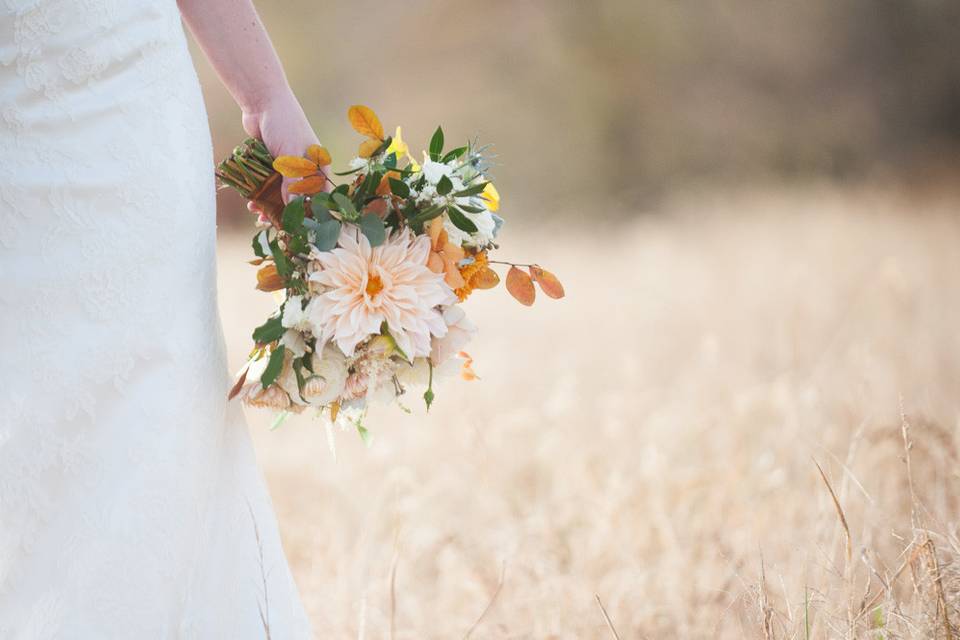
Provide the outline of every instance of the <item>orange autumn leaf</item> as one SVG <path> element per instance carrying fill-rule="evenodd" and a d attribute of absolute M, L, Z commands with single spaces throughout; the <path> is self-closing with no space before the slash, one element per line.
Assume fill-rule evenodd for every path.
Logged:
<path fill-rule="evenodd" d="M 322 146 L 318 145 L 310 145 L 307 150 L 307 158 L 319 167 L 330 165 L 332 162 L 331 156 L 328 150 Z"/>
<path fill-rule="evenodd" d="M 535 265 L 530 267 L 530 272 L 533 279 L 540 287 L 543 292 L 548 296 L 555 299 L 563 298 L 566 295 L 562 284 L 553 273 L 545 270 Z"/>
<path fill-rule="evenodd" d="M 317 175 L 313 175 L 304 178 L 297 182 L 290 184 L 288 191 L 293 194 L 300 194 L 313 195 L 323 191 L 325 180 L 323 176 Z"/>
<path fill-rule="evenodd" d="M 376 139 L 368 139 L 361 143 L 359 146 L 358 156 L 362 158 L 368 158 L 381 146 L 382 142 Z"/>
<path fill-rule="evenodd" d="M 241 391 L 246 381 L 246 378 L 249 370 L 249 366 L 244 370 L 235 383 L 231 389 L 228 394 L 228 401 L 234 399 Z"/>
<path fill-rule="evenodd" d="M 515 266 L 511 266 L 506 279 L 506 288 L 515 299 L 523 305 L 530 306 L 534 303 L 536 296 L 534 285 L 530 275 Z"/>
<path fill-rule="evenodd" d="M 312 175 L 318 172 L 318 166 L 313 162 L 305 158 L 293 156 L 278 156 L 273 163 L 273 168 L 279 173 L 285 177 L 290 178 L 300 178 Z"/>
<path fill-rule="evenodd" d="M 268 264 L 257 271 L 257 289 L 266 292 L 281 290 L 285 287 L 283 279 L 278 273 L 275 264 Z"/>
<path fill-rule="evenodd" d="M 467 352 L 461 351 L 457 354 L 459 358 L 464 360 L 461 370 L 461 377 L 466 381 L 478 380 L 479 376 L 475 372 L 472 367 L 473 363 L 473 359 Z"/>
<path fill-rule="evenodd" d="M 472 282 L 474 288 L 482 290 L 492 289 L 498 285 L 500 281 L 498 274 L 494 270 L 487 267 L 478 272 Z"/>
<path fill-rule="evenodd" d="M 363 105 L 353 105 L 348 110 L 348 117 L 352 126 L 357 132 L 370 138 L 374 138 L 380 141 L 384 140 L 384 132 L 383 127 L 379 119 L 372 109 Z"/>

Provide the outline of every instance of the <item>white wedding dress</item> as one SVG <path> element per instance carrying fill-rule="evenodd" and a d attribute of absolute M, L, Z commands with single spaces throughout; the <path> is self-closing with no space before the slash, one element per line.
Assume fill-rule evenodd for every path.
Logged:
<path fill-rule="evenodd" d="M 213 161 L 205 112 L 175 0 L 0 0 L 0 640 L 301 639 L 311 635 L 282 550 L 275 518 L 254 459 L 245 422 L 237 403 L 225 403 L 229 382 L 216 301 Z"/>

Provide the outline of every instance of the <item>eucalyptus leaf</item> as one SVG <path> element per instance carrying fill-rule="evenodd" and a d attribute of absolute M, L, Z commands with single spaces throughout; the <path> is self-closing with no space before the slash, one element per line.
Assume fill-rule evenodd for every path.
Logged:
<path fill-rule="evenodd" d="M 476 226 L 461 210 L 454 206 L 448 208 L 448 215 L 452 223 L 458 228 L 469 233 L 474 233 L 478 230 Z"/>
<path fill-rule="evenodd" d="M 373 248 L 380 245 L 386 240 L 386 231 L 382 220 L 375 213 L 368 213 L 363 215 L 359 222 L 360 229 L 367 238 Z"/>
<path fill-rule="evenodd" d="M 309 205 L 313 218 L 316 222 L 322 222 L 330 218 L 329 210 L 330 198 L 327 194 L 324 194 L 325 198 L 318 198 L 315 194 L 312 198 Z"/>
<path fill-rule="evenodd" d="M 341 223 L 333 218 L 319 224 L 314 232 L 314 244 L 319 251 L 329 251 L 336 247 L 341 231 Z"/>
<path fill-rule="evenodd" d="M 334 201 L 345 218 L 352 221 L 357 219 L 359 215 L 352 201 L 344 194 L 334 190 L 332 197 Z"/>
<path fill-rule="evenodd" d="M 469 205 L 459 204 L 457 206 L 461 209 L 467 212 L 476 214 L 485 212 L 487 209 L 483 207 L 478 207 Z"/>
<path fill-rule="evenodd" d="M 429 155 L 432 161 L 440 161 L 442 155 L 442 151 L 444 143 L 444 134 L 442 129 L 439 125 L 430 141 L 429 148 Z"/>
<path fill-rule="evenodd" d="M 401 198 L 407 198 L 410 194 L 409 186 L 404 181 L 392 178 L 388 178 L 391 191 L 393 194 Z"/>

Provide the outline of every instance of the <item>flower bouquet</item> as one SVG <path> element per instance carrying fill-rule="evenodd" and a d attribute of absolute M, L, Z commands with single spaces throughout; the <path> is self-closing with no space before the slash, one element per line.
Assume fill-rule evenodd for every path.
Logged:
<path fill-rule="evenodd" d="M 428 411 L 434 399 L 434 381 L 439 371 L 459 368 L 463 379 L 476 379 L 470 356 L 462 350 L 476 331 L 460 305 L 475 291 L 496 288 L 501 278 L 491 265 L 507 266 L 506 288 L 521 304 L 532 305 L 536 297 L 535 283 L 547 297 L 562 298 L 565 290 L 555 276 L 536 264 L 522 265 L 489 259 L 504 220 L 497 215 L 501 197 L 486 175 L 489 169 L 484 147 L 471 143 L 445 151 L 443 130 L 438 126 L 420 163 L 411 155 L 398 126 L 394 137 L 386 136 L 377 115 L 366 106 L 353 106 L 347 111 L 351 126 L 365 138 L 346 171 L 332 174 L 348 178 L 339 186 L 329 178 L 330 154 L 323 146 L 312 145 L 302 157 L 284 156 L 273 159 L 261 141 L 249 139 L 216 168 L 219 181 L 256 203 L 261 212 L 252 245 L 258 290 L 276 293 L 279 308 L 251 334 L 255 345 L 229 396 L 252 406 L 277 410 L 276 426 L 285 416 L 311 408 L 340 426 L 353 425 L 366 439 L 363 417 L 371 401 L 399 401 L 411 388 L 420 388 Z M 280 194 L 282 177 L 297 179 L 288 186 L 292 198 L 285 204 Z"/>

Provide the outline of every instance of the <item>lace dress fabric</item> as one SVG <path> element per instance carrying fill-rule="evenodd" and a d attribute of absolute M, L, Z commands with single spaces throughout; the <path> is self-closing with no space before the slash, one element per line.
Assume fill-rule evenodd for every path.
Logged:
<path fill-rule="evenodd" d="M 175 0 L 0 0 L 0 638 L 6 640 L 77 639 L 300 639 L 311 635 L 282 550 L 272 507 L 257 469 L 241 410 L 224 399 L 230 383 L 216 303 L 213 161 L 205 112 Z"/>

